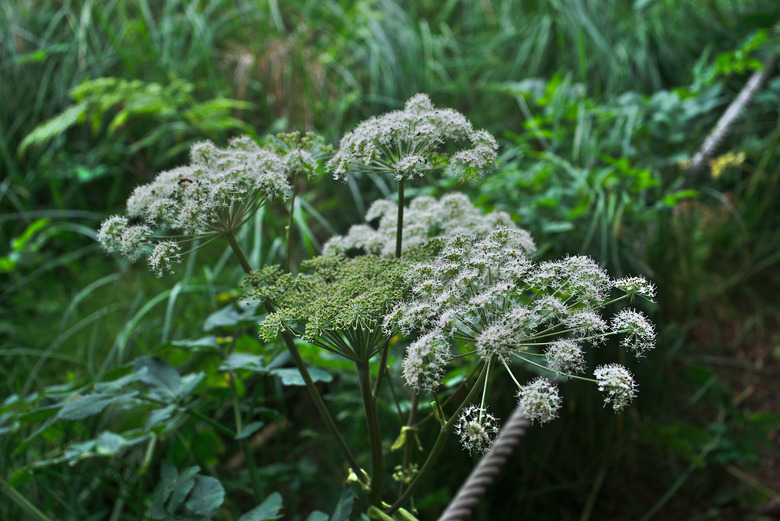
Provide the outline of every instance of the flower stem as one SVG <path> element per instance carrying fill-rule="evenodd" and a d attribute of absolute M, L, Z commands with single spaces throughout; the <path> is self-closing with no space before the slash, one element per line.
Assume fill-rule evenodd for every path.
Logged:
<path fill-rule="evenodd" d="M 283 331 L 282 336 L 289 352 L 302 378 L 313 401 L 329 431 L 339 447 L 348 464 L 362 484 L 366 484 L 370 481 L 349 449 L 345 441 L 328 410 L 307 369 L 299 352 L 292 336 L 289 332 Z M 274 312 L 274 307 L 270 304 L 266 304 L 266 308 L 269 314 Z"/>
<path fill-rule="evenodd" d="M 466 405 L 472 401 L 478 394 L 485 381 L 487 373 L 488 364 L 485 364 L 477 380 L 467 396 L 449 420 L 442 428 L 432 449 L 428 457 L 416 475 L 409 487 L 385 512 L 387 515 L 391 515 L 395 512 L 413 495 L 435 463 L 443 449 L 449 435 L 454 427 L 460 413 Z"/>
<path fill-rule="evenodd" d="M 398 210 L 397 221 L 396 244 L 396 250 L 395 254 L 396 258 L 400 258 L 402 250 L 403 221 L 404 205 L 404 185 L 405 179 L 401 178 L 398 182 Z"/>
<path fill-rule="evenodd" d="M 240 264 L 245 273 L 248 274 L 252 271 L 252 269 L 235 236 L 233 231 L 227 231 L 224 235 L 230 246 L 233 252 Z"/>
<path fill-rule="evenodd" d="M 380 506 L 382 489 L 383 457 L 382 440 L 376 404 L 376 400 L 372 392 L 370 378 L 369 365 L 368 361 L 357 361 L 356 365 L 360 390 L 367 422 L 367 427 L 369 438 L 369 444 L 372 460 L 370 491 L 370 498 L 372 505 Z"/>
<path fill-rule="evenodd" d="M 294 220 L 295 206 L 297 191 L 296 189 L 298 173 L 294 172 L 292 184 L 293 188 L 292 193 L 288 224 L 286 231 L 286 249 L 285 270 L 286 274 L 290 272 L 292 249 L 291 237 Z"/>
<path fill-rule="evenodd" d="M 381 386 L 383 374 L 388 370 L 387 365 L 387 360 L 389 348 L 389 339 L 384 342 L 380 352 L 381 353 L 377 377 L 375 381 L 372 393 L 375 399 L 376 399 L 379 393 Z"/>

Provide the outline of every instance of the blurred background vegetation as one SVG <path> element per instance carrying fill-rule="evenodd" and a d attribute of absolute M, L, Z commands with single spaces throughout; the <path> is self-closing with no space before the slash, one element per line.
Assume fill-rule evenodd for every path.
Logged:
<path fill-rule="evenodd" d="M 509 467 L 479 507 L 474 519 L 765 519 L 780 491 L 777 426 L 780 412 L 780 200 L 780 78 L 772 73 L 716 154 L 716 161 L 697 174 L 684 167 L 749 78 L 777 55 L 780 5 L 776 0 L 479 0 L 270 0 L 62 1 L 20 0 L 0 5 L 0 371 L 1 490 L 14 501 L 0 501 L 0 519 L 24 519 L 23 496 L 52 519 L 142 519 L 154 494 L 162 459 L 220 478 L 228 493 L 218 518 L 233 519 L 253 507 L 247 475 L 234 441 L 192 419 L 158 429 L 162 443 L 132 445 L 115 452 L 62 451 L 130 420 L 110 411 L 79 422 L 58 421 L 45 407 L 58 397 L 106 378 L 139 357 L 155 354 L 181 371 L 204 371 L 206 380 L 189 406 L 219 421 L 231 422 L 226 386 L 212 352 L 188 340 L 210 333 L 237 337 L 245 350 L 262 352 L 250 318 L 234 308 L 241 274 L 225 250 L 210 246 L 187 258 L 178 276 L 154 279 L 144 267 L 108 257 L 96 246 L 95 231 L 102 219 L 121 210 L 133 187 L 186 160 L 189 145 L 205 138 L 223 146 L 231 136 L 314 129 L 332 143 L 362 119 L 401 106 L 413 93 L 428 92 L 436 105 L 455 107 L 501 140 L 500 169 L 473 186 L 457 186 L 450 180 L 419 180 L 407 189 L 414 194 L 464 190 L 484 209 L 504 209 L 535 236 L 544 258 L 583 253 L 594 256 L 612 275 L 643 274 L 659 285 L 658 305 L 650 311 L 659 328 L 658 349 L 632 368 L 641 386 L 637 405 L 619 417 L 602 408 L 597 395 L 566 386 L 568 411 L 554 424 L 530 430 Z M 301 388 L 285 386 L 269 375 L 246 374 L 239 391 L 260 400 L 265 426 L 253 440 L 264 488 L 282 492 L 288 519 L 304 519 L 313 509 L 332 510 L 342 489 L 332 470 L 341 467 Z M 295 209 L 297 258 L 313 256 L 325 239 L 360 220 L 370 202 L 391 192 L 381 181 L 357 178 L 344 185 L 325 178 L 309 182 Z M 421 519 L 435 518 L 474 463 L 453 441 L 436 477 L 416 497 Z M 241 237 L 254 265 L 279 262 L 286 218 L 283 207 L 264 207 Z M 340 375 L 325 388 L 350 436 L 357 441 L 364 435 L 350 377 Z M 509 387 L 497 415 L 508 418 L 513 401 Z M 335 363 L 312 349 L 311 361 L 338 370 Z"/>

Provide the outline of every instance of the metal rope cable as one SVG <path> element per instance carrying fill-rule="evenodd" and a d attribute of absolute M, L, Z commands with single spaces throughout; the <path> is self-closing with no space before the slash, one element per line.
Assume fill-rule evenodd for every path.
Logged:
<path fill-rule="evenodd" d="M 498 475 L 509 457 L 513 452 L 529 425 L 529 421 L 524 417 L 521 407 L 517 406 L 504 426 L 489 452 L 484 455 L 463 484 L 454 498 L 440 517 L 438 521 L 465 521 L 470 515 L 473 509 Z"/>

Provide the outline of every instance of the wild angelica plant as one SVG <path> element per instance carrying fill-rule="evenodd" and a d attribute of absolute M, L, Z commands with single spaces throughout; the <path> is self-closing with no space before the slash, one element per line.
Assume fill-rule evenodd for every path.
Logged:
<path fill-rule="evenodd" d="M 153 182 L 135 188 L 127 203 L 127 217 L 116 215 L 104 221 L 98 233 L 98 239 L 107 251 L 119 253 L 133 261 L 146 254 L 152 271 L 160 277 L 164 271 L 172 272 L 173 263 L 181 262 L 182 244 L 192 243 L 197 239 L 206 239 L 201 245 L 223 236 L 236 251 L 235 233 L 267 201 L 276 198 L 287 199 L 294 193 L 289 180 L 300 172 L 313 173 L 319 165 L 312 151 L 319 142 L 316 138 L 308 136 L 302 140 L 298 134 L 271 139 L 272 145 L 262 147 L 249 137 L 233 139 L 227 148 L 219 148 L 210 142 L 197 143 L 191 149 L 190 164 L 159 174 Z M 251 270 L 242 253 L 239 258 L 245 271 Z M 166 235 L 170 231 L 180 231 L 175 235 Z M 306 148 L 291 146 L 299 144 Z M 138 224 L 129 224 L 134 219 Z"/>
<path fill-rule="evenodd" d="M 404 184 L 406 180 L 429 173 L 444 171 L 464 180 L 474 180 L 496 165 L 498 145 L 492 135 L 484 130 L 474 130 L 470 122 L 460 113 L 452 109 L 436 109 L 426 94 L 417 94 L 406 102 L 404 109 L 368 119 L 341 139 L 338 150 L 327 164 L 335 179 L 345 179 L 352 172 L 391 174 L 398 183 L 396 258 L 401 256 L 402 246 L 404 198 Z M 460 143 L 467 143 L 468 147 L 454 151 L 450 148 Z"/>
<path fill-rule="evenodd" d="M 466 195 L 457 192 L 445 195 L 439 200 L 429 196 L 417 196 L 404 211 L 402 252 L 421 246 L 434 239 L 439 239 L 465 233 L 478 234 L 487 233 L 499 224 L 527 235 L 530 242 L 530 234 L 519 229 L 506 212 L 495 211 L 484 214 L 472 204 Z M 323 249 L 323 255 L 340 254 L 369 254 L 387 258 L 394 255 L 396 243 L 398 206 L 395 202 L 383 199 L 375 201 L 370 207 L 365 217 L 367 222 L 378 220 L 376 229 L 368 224 L 359 224 L 351 227 L 346 235 L 333 237 L 326 242 Z"/>
<path fill-rule="evenodd" d="M 532 260 L 533 246 L 526 235 L 501 226 L 485 236 L 459 235 L 449 240 L 434 258 L 411 265 L 405 276 L 413 297 L 399 304 L 386 316 L 385 327 L 387 334 L 419 332 L 420 337 L 409 345 L 403 363 L 403 375 L 408 385 L 420 391 L 436 391 L 450 361 L 455 357 L 474 356 L 490 370 L 499 362 L 518 387 L 518 399 L 529 419 L 543 423 L 555 418 L 561 405 L 557 387 L 545 378 L 540 377 L 522 386 L 510 366 L 517 363 L 554 377 L 584 380 L 598 385 L 599 390 L 606 393 L 605 402 L 618 411 L 628 405 L 635 396 L 635 384 L 629 371 L 616 363 L 597 368 L 593 378 L 584 377 L 586 347 L 599 347 L 609 336 L 622 335 L 621 345 L 639 357 L 654 347 L 655 333 L 652 323 L 640 312 L 629 309 L 620 310 L 609 323 L 601 315 L 601 310 L 610 304 L 637 296 L 653 299 L 655 288 L 641 277 L 613 280 L 593 261 L 585 257 L 568 257 L 562 260 L 537 263 Z M 475 431 L 487 433 L 494 429 L 495 419 L 486 412 L 479 414 L 470 409 L 460 420 L 459 431 L 464 448 L 470 451 L 485 450 L 490 446 L 482 435 L 475 438 Z M 472 349 L 456 354 L 452 352 L 454 344 L 468 344 Z M 488 382 L 486 378 L 480 407 L 485 408 Z M 611 298 L 612 288 L 622 293 Z"/>
<path fill-rule="evenodd" d="M 595 384 L 615 411 L 623 410 L 635 397 L 636 385 L 628 369 L 615 363 L 597 367 L 592 378 L 584 376 L 587 350 L 602 345 L 607 337 L 620 336 L 620 345 L 640 357 L 654 346 L 655 333 L 652 323 L 638 311 L 623 308 L 608 322 L 601 315 L 605 307 L 619 301 L 654 297 L 654 287 L 639 276 L 613 280 L 591 259 L 580 256 L 545 262 L 534 261 L 535 242 L 502 211 L 482 215 L 463 194 L 448 194 L 439 200 L 424 196 L 413 200 L 405 212 L 404 180 L 436 171 L 450 172 L 465 180 L 475 179 L 496 163 L 497 142 L 485 131 L 475 131 L 464 116 L 450 109 L 435 109 L 426 94 L 411 97 L 404 109 L 369 119 L 345 136 L 327 166 L 339 180 L 353 172 L 390 173 L 399 183 L 398 202 L 378 200 L 369 208 L 367 221 L 379 220 L 376 228 L 364 223 L 327 242 L 324 255 L 303 262 L 297 275 L 290 274 L 290 226 L 286 233 L 288 252 L 285 267 L 267 266 L 253 273 L 236 240 L 235 232 L 267 199 L 295 197 L 298 174 L 315 172 L 326 149 L 318 138 L 296 134 L 279 137 L 261 147 L 248 138 L 232 141 L 226 150 L 204 142 L 193 147 L 190 165 L 160 174 L 154 182 L 136 189 L 128 202 L 128 217 L 114 216 L 104 222 L 98 236 L 105 248 L 135 259 L 145 254 L 158 275 L 179 259 L 181 242 L 226 237 L 245 273 L 245 298 L 263 303 L 268 313 L 259 326 L 261 340 L 283 339 L 323 419 L 358 481 L 369 493 L 371 516 L 383 519 L 399 511 L 431 469 L 451 432 L 456 432 L 469 452 L 488 451 L 500 426 L 486 405 L 491 374 L 500 363 L 518 387 L 517 397 L 527 417 L 542 424 L 556 418 L 562 402 L 554 379 L 580 379 Z M 361 468 L 322 399 L 295 344 L 295 336 L 354 362 L 365 415 L 371 459 L 370 474 Z M 405 446 L 404 460 L 394 474 L 402 482 L 400 495 L 389 508 L 383 500 L 384 451 L 377 407 L 383 382 L 392 380 L 387 361 L 392 338 L 412 336 L 401 365 L 402 376 L 412 393 L 409 417 L 394 447 Z M 421 467 L 410 460 L 420 393 L 433 393 L 433 414 L 440 422 L 440 434 Z M 462 383 L 468 393 L 448 416 L 439 395 L 442 380 L 455 359 L 472 362 L 476 381 Z M 543 375 L 521 385 L 514 373 L 519 366 Z M 257 497 L 261 494 L 250 454 L 246 455 Z M 180 229 L 183 235 L 167 237 L 159 232 Z M 241 409 L 234 395 L 237 416 Z"/>

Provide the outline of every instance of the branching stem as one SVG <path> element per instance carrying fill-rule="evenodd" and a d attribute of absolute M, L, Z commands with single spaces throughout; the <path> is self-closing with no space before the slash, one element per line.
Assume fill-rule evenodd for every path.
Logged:
<path fill-rule="evenodd" d="M 446 441 L 454 427 L 463 408 L 475 398 L 481 390 L 486 378 L 488 364 L 484 364 L 483 368 L 477 380 L 467 396 L 449 420 L 442 428 L 432 449 L 428 457 L 416 475 L 409 487 L 385 512 L 387 515 L 391 515 L 399 509 L 414 493 L 419 487 L 425 477 L 435 463 L 444 447 Z"/>

